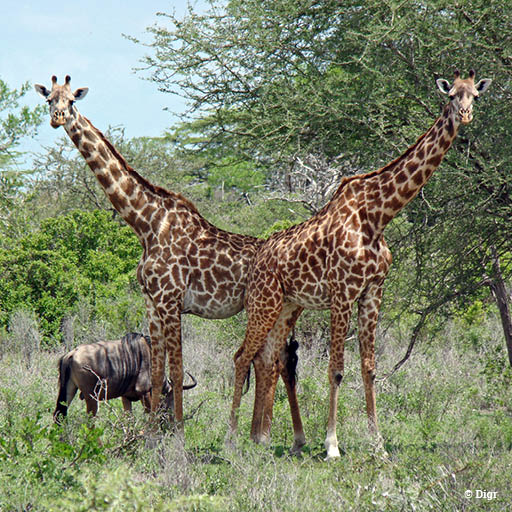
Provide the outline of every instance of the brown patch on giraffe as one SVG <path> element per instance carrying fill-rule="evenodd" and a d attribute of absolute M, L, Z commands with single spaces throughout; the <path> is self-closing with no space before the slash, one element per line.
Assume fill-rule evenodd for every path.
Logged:
<path fill-rule="evenodd" d="M 135 188 L 135 184 L 133 180 L 131 179 L 129 179 L 125 182 L 124 187 L 124 191 L 128 198 L 131 198 L 134 192 Z"/>
<path fill-rule="evenodd" d="M 115 198 L 112 201 L 117 210 L 122 211 L 129 205 L 128 199 L 124 196 L 120 194 Z"/>
<path fill-rule="evenodd" d="M 143 193 L 137 193 L 134 198 L 130 196 L 130 203 L 132 206 L 133 210 L 140 212 L 145 204 L 147 203 Z"/>
<path fill-rule="evenodd" d="M 175 265 L 172 265 L 170 271 L 171 269 L 171 275 L 175 285 L 176 286 L 178 282 L 179 284 L 181 281 L 181 274 L 179 266 Z"/>
<path fill-rule="evenodd" d="M 403 170 L 401 170 L 401 171 L 397 173 L 395 177 L 397 184 L 401 184 L 407 181 L 408 180 L 408 176 L 407 173 Z M 410 171 L 413 169 L 409 169 L 409 165 L 413 164 L 412 163 L 408 164 L 408 170 Z"/>
<path fill-rule="evenodd" d="M 220 266 L 228 268 L 231 266 L 232 262 L 232 261 L 226 254 L 222 254 L 222 253 L 218 255 L 217 260 L 217 264 Z"/>
<path fill-rule="evenodd" d="M 94 150 L 94 145 L 86 141 L 84 141 L 80 143 L 79 149 L 83 156 L 86 158 L 90 156 Z"/>
<path fill-rule="evenodd" d="M 383 226 L 385 226 L 392 220 L 394 216 L 384 213 L 383 212 L 381 222 Z"/>
<path fill-rule="evenodd" d="M 88 129 L 85 129 L 82 133 L 82 137 L 89 141 L 90 142 L 95 143 L 97 142 L 97 138 L 92 130 Z"/>
<path fill-rule="evenodd" d="M 208 268 L 203 274 L 203 279 L 205 287 L 205 289 L 208 293 L 212 294 L 215 292 L 216 284 L 214 277 L 212 273 Z"/>
<path fill-rule="evenodd" d="M 122 174 L 117 164 L 115 163 L 111 163 L 113 164 L 110 164 L 108 168 L 109 168 L 110 174 L 112 178 L 115 182 L 119 182 L 122 176 Z M 126 193 L 125 189 L 124 188 L 124 193 Z"/>
<path fill-rule="evenodd" d="M 103 160 L 108 161 L 110 160 L 110 156 L 106 149 L 104 145 L 100 145 L 99 144 L 98 149 L 99 154 Z"/>
<path fill-rule="evenodd" d="M 422 185 L 424 182 L 424 180 L 423 173 L 417 172 L 413 174 L 412 178 L 415 185 L 418 186 Z"/>
<path fill-rule="evenodd" d="M 442 159 L 442 155 L 441 154 L 437 154 L 428 159 L 427 163 L 428 163 L 429 166 L 437 167 L 440 163 Z"/>
<path fill-rule="evenodd" d="M 399 210 L 403 203 L 398 197 L 394 196 L 389 199 L 390 200 L 384 202 L 384 208 L 395 211 Z"/>
<path fill-rule="evenodd" d="M 446 123 L 446 129 L 450 137 L 454 136 L 455 130 L 451 117 L 449 117 Z"/>
<path fill-rule="evenodd" d="M 410 199 L 417 191 L 415 189 L 411 189 L 408 185 L 403 185 L 405 186 L 401 188 L 397 191 L 403 199 L 406 200 Z"/>
<path fill-rule="evenodd" d="M 382 193 L 387 196 L 392 195 L 395 193 L 396 189 L 395 185 L 393 182 L 387 181 L 382 187 Z"/>
<path fill-rule="evenodd" d="M 113 181 L 109 175 L 98 173 L 96 176 L 101 186 L 105 189 L 110 188 L 110 187 L 113 183 Z"/>
<path fill-rule="evenodd" d="M 410 173 L 414 173 L 418 168 L 419 166 L 419 162 L 414 160 L 410 162 L 406 165 L 407 169 Z"/>

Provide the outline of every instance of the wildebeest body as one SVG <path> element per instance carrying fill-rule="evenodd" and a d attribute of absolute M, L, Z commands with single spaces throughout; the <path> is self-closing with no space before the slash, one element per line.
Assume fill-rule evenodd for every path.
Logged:
<path fill-rule="evenodd" d="M 59 362 L 59 393 L 53 419 L 58 422 L 61 415 L 66 416 L 68 407 L 79 388 L 81 398 L 85 400 L 88 412 L 96 415 L 98 407 L 98 401 L 122 397 L 124 410 L 131 410 L 131 402 L 141 400 L 147 411 L 150 407 L 151 377 L 151 353 L 149 337 L 134 333 L 129 333 L 120 340 L 102 341 L 96 343 L 81 345 L 62 357 Z M 172 397 L 171 386 L 167 378 L 164 383 L 163 394 L 166 398 L 166 406 L 170 407 Z"/>

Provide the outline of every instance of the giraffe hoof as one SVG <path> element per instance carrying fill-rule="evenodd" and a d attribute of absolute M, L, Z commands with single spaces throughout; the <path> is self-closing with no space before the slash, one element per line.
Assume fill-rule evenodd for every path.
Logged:
<path fill-rule="evenodd" d="M 290 455 L 297 456 L 303 455 L 302 454 L 302 448 L 305 446 L 306 442 L 304 438 L 300 438 L 295 440 L 290 450 Z"/>
<path fill-rule="evenodd" d="M 327 450 L 327 455 L 324 460 L 324 461 L 328 461 L 333 460 L 340 458 L 340 454 L 339 450 L 337 446 L 330 446 Z"/>
<path fill-rule="evenodd" d="M 224 444 L 226 449 L 232 451 L 236 448 L 236 434 L 233 432 L 229 431 L 226 436 Z"/>

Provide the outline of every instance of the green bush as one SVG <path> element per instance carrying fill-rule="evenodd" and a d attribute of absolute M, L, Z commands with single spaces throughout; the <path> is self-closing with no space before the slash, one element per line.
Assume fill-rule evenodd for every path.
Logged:
<path fill-rule="evenodd" d="M 109 320 L 122 319 L 125 312 L 131 310 L 130 301 L 123 301 L 127 294 L 132 295 L 138 291 L 135 271 L 141 251 L 140 245 L 131 230 L 115 221 L 107 211 L 74 211 L 68 215 L 46 219 L 37 231 L 28 234 L 19 240 L 11 241 L 0 250 L 1 277 L 0 282 L 0 326 L 7 327 L 12 313 L 18 310 L 34 311 L 38 317 L 45 344 L 59 342 L 61 338 L 60 328 L 64 315 L 71 313 L 82 298 L 91 304 L 96 314 L 107 316 Z M 111 304 L 115 299 L 117 306 Z"/>

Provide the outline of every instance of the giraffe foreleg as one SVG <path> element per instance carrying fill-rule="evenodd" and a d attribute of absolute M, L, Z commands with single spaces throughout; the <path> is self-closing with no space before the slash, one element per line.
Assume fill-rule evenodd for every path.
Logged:
<path fill-rule="evenodd" d="M 151 343 L 151 412 L 156 413 L 159 407 L 161 394 L 164 380 L 165 362 L 165 347 L 161 325 L 161 320 L 150 296 L 145 291 L 144 295 L 146 306 Z"/>
<path fill-rule="evenodd" d="M 183 366 L 182 348 L 181 327 L 181 316 L 180 309 L 176 304 L 171 307 L 167 306 L 166 309 L 162 306 L 159 310 L 163 328 L 163 337 L 165 341 L 165 350 L 167 354 L 169 366 L 169 377 L 172 385 L 172 389 L 174 404 L 174 415 L 176 430 L 180 434 L 184 435 L 183 412 L 183 379 L 184 375 Z M 156 396 L 158 403 L 161 396 L 161 389 L 160 394 Z M 155 395 L 153 395 L 151 400 L 155 400 Z"/>

